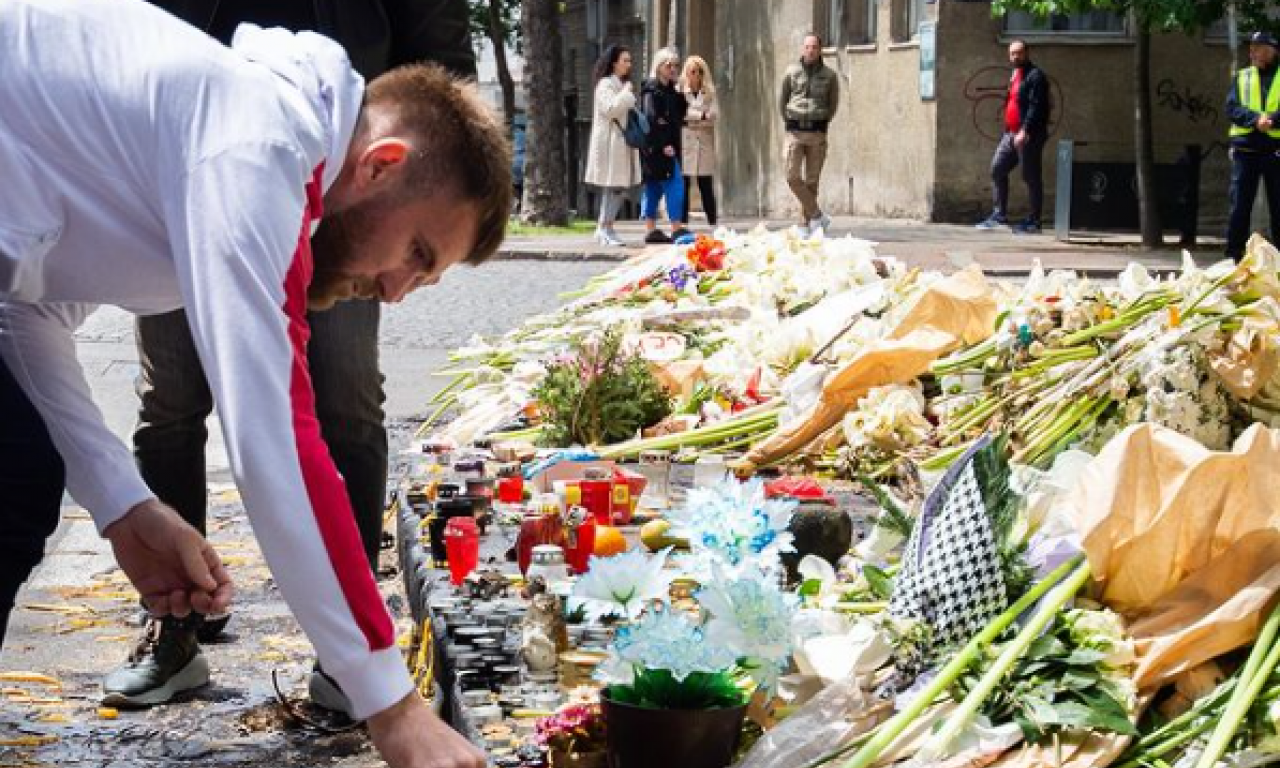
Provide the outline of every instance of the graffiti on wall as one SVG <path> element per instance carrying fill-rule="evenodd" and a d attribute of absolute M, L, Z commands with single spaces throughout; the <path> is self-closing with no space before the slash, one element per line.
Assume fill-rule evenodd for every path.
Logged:
<path fill-rule="evenodd" d="M 1171 78 L 1165 78 L 1159 82 L 1156 88 L 1157 106 L 1182 115 L 1193 123 L 1217 124 L 1220 113 L 1212 100 L 1202 94 L 1195 94 L 1189 86 L 1180 86 Z"/>
<path fill-rule="evenodd" d="M 1010 76 L 1010 67 L 993 65 L 979 69 L 971 75 L 965 85 L 964 96 L 971 104 L 971 116 L 974 130 L 984 138 L 994 141 L 999 140 L 1003 129 L 1003 113 Z M 1052 106 L 1048 133 L 1052 136 L 1056 133 L 1066 106 L 1066 98 L 1059 81 L 1049 75 Z"/>

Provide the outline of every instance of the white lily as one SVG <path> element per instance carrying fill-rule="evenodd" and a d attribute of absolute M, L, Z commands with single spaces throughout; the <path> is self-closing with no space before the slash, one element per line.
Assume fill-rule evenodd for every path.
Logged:
<path fill-rule="evenodd" d="M 571 611 L 581 608 L 592 618 L 611 616 L 634 620 L 650 601 L 664 599 L 668 594 L 673 575 L 663 570 L 671 550 L 667 548 L 653 555 L 633 551 L 607 558 L 592 557 L 586 574 L 577 581 L 567 605 Z"/>

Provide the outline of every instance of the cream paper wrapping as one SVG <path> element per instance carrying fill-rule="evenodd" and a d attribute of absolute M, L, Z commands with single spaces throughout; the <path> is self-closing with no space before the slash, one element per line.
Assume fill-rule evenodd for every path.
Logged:
<path fill-rule="evenodd" d="M 735 468 L 744 472 L 791 454 L 812 442 L 836 425 L 872 388 L 909 382 L 924 373 L 935 360 L 961 347 L 983 341 L 992 334 L 998 310 L 992 289 L 976 265 L 948 276 L 925 290 L 914 306 L 886 338 L 867 347 L 827 380 L 818 403 L 804 416 L 749 452 Z"/>

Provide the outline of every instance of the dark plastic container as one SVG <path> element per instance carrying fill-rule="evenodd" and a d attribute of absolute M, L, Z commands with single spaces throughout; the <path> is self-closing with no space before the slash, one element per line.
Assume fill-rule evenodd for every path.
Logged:
<path fill-rule="evenodd" d="M 601 699 L 607 727 L 609 768 L 653 768 L 660 766 L 687 768 L 725 768 L 731 764 L 739 742 L 747 706 L 707 710 L 672 710 L 643 708 L 616 702 L 602 695 Z"/>

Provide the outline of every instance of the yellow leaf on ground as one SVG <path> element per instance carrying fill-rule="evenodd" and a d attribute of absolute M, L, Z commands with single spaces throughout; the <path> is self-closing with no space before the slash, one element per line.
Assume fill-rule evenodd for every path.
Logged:
<path fill-rule="evenodd" d="M 119 718 L 119 712 L 117 709 L 109 707 L 100 707 L 97 711 L 98 718 L 112 720 Z"/>
<path fill-rule="evenodd" d="M 20 608 L 31 611 L 56 613 L 68 615 L 79 614 L 90 614 L 95 613 L 93 609 L 87 606 L 74 604 L 69 605 L 33 603 L 20 605 Z"/>
<path fill-rule="evenodd" d="M 40 673 L 28 671 L 8 671 L 6 672 L 0 672 L 0 682 L 17 683 L 34 683 L 54 687 L 62 687 L 61 681 L 51 676 Z"/>
<path fill-rule="evenodd" d="M 38 719 L 38 722 L 47 723 L 67 723 L 71 721 L 66 714 L 60 713 L 51 713 Z"/>
<path fill-rule="evenodd" d="M 43 735 L 39 736 L 0 737 L 0 747 L 38 747 L 48 745 L 58 741 L 58 737 L 50 735 Z"/>

